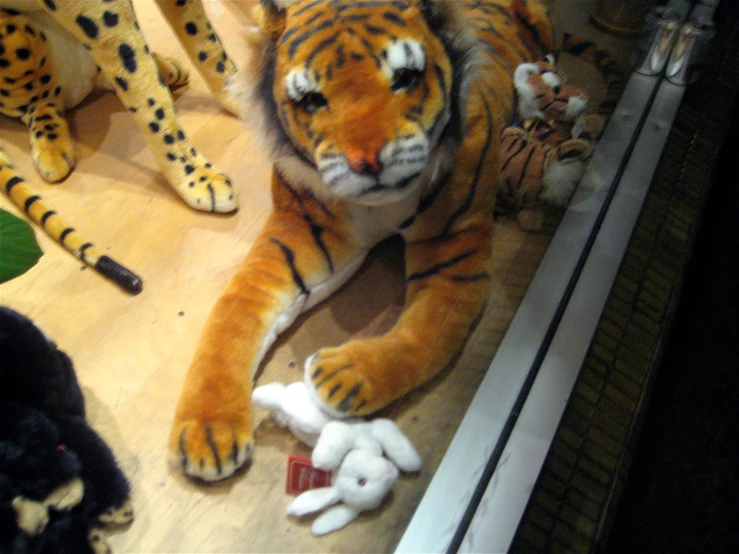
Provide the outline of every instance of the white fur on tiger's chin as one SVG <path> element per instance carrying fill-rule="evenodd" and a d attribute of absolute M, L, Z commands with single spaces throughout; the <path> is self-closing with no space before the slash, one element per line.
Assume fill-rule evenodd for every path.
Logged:
<path fill-rule="evenodd" d="M 545 172 L 542 179 L 542 183 L 544 190 L 542 197 L 548 203 L 555 206 L 566 206 L 569 202 L 583 174 L 584 168 L 584 162 L 579 160 L 567 160 L 553 163 Z"/>
<path fill-rule="evenodd" d="M 528 79 L 533 75 L 539 74 L 539 69 L 534 63 L 523 63 L 518 66 L 514 73 L 514 83 L 518 97 L 518 111 L 521 118 L 526 119 L 535 117 L 544 119 L 544 115 L 537 107 L 536 92 L 532 86 L 528 83 Z"/>
<path fill-rule="evenodd" d="M 416 188 L 421 173 L 426 166 L 429 156 L 429 142 L 423 134 L 419 133 L 407 138 L 399 138 L 386 144 L 379 153 L 378 160 L 383 169 L 376 175 L 367 175 L 359 174 L 352 170 L 346 157 L 341 154 L 319 158 L 317 165 L 324 185 L 332 196 L 349 199 L 365 205 L 384 204 L 401 200 Z"/>
<path fill-rule="evenodd" d="M 565 120 L 571 120 L 581 115 L 586 111 L 588 99 L 586 98 L 576 97 L 574 96 L 569 99 L 565 115 Z"/>

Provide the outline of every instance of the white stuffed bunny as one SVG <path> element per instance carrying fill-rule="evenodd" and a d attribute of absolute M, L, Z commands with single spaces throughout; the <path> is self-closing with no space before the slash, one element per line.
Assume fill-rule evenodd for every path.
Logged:
<path fill-rule="evenodd" d="M 350 450 L 361 449 L 380 457 L 384 452 L 402 471 L 411 472 L 419 471 L 423 462 L 412 444 L 392 420 L 379 418 L 368 422 L 358 418 L 337 420 L 324 412 L 314 403 L 304 382 L 297 382 L 286 386 L 280 383 L 275 382 L 255 388 L 252 399 L 256 405 L 269 410 L 272 418 L 282 427 L 286 427 L 300 440 L 309 446 L 315 447 L 312 457 L 313 465 L 319 469 L 328 470 L 335 469 Z"/>
<path fill-rule="evenodd" d="M 339 467 L 343 459 L 350 453 L 357 450 L 364 452 L 366 457 L 382 458 L 384 453 L 400 470 L 407 472 L 415 472 L 421 470 L 422 460 L 411 443 L 392 420 L 379 418 L 368 422 L 360 420 L 351 421 L 339 420 L 331 421 L 325 425 L 318 439 L 311 457 L 314 467 L 324 470 L 331 470 Z"/>
<path fill-rule="evenodd" d="M 307 491 L 298 496 L 288 507 L 288 514 L 299 517 L 329 508 L 312 523 L 311 530 L 314 535 L 319 536 L 340 529 L 352 521 L 363 511 L 377 508 L 398 477 L 399 472 L 395 465 L 389 460 L 360 449 L 349 452 L 343 460 L 330 486 Z"/>
<path fill-rule="evenodd" d="M 420 471 L 422 460 L 412 444 L 392 420 L 386 419 L 367 421 L 360 419 L 336 420 L 324 412 L 314 403 L 303 381 L 286 386 L 276 382 L 256 388 L 253 393 L 253 403 L 269 410 L 272 417 L 281 427 L 288 427 L 303 443 L 314 447 L 311 460 L 314 467 L 327 471 L 336 470 L 332 485 L 304 492 L 288 506 L 288 515 L 302 516 L 333 506 L 313 522 L 312 531 L 314 535 L 322 535 L 341 528 L 356 518 L 360 512 L 378 507 L 399 475 L 399 469 L 408 472 Z"/>
<path fill-rule="evenodd" d="M 334 419 L 324 412 L 311 400 L 306 385 L 302 382 L 293 383 L 287 386 L 277 382 L 255 388 L 252 394 L 252 399 L 255 404 L 270 411 L 271 416 L 279 426 L 286 427 L 300 440 L 307 445 L 313 447 L 318 439 L 319 434 L 325 425 Z"/>

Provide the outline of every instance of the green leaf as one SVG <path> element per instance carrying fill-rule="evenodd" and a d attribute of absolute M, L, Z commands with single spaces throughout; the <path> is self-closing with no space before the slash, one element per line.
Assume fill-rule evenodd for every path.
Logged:
<path fill-rule="evenodd" d="M 37 241 L 31 226 L 25 221 L 0 208 L 0 283 L 4 282 L 23 274 L 36 264 L 43 253 Z"/>

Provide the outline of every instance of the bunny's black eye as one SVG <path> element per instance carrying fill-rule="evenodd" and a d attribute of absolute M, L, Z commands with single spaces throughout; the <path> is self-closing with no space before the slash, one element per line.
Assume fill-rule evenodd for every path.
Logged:
<path fill-rule="evenodd" d="M 324 95 L 318 92 L 309 92 L 299 100 L 297 104 L 308 113 L 312 114 L 327 106 L 328 102 Z"/>
<path fill-rule="evenodd" d="M 365 486 L 367 482 L 368 481 L 364 478 L 360 478 L 357 480 L 357 484 L 361 487 Z"/>
<path fill-rule="evenodd" d="M 423 72 L 417 69 L 405 68 L 402 68 L 395 70 L 391 86 L 393 91 L 397 92 L 401 90 L 411 90 L 419 83 L 423 76 Z"/>

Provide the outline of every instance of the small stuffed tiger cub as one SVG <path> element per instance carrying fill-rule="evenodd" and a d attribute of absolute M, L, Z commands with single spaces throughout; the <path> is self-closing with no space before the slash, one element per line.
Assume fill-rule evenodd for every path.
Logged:
<path fill-rule="evenodd" d="M 514 78 L 518 101 L 518 121 L 504 130 L 502 136 L 502 164 L 499 176 L 498 201 L 496 208 L 497 213 L 517 212 L 518 223 L 523 230 L 538 231 L 544 224 L 544 205 L 563 206 L 567 204 L 583 174 L 586 162 L 591 156 L 594 142 L 599 138 L 623 91 L 625 80 L 614 58 L 585 39 L 566 34 L 562 51 L 592 64 L 599 72 L 603 82 L 603 97 L 594 113 L 586 113 L 588 99 L 584 90 L 566 81 L 554 63 L 554 56 L 547 56 L 546 60 L 522 64 L 515 69 Z"/>

